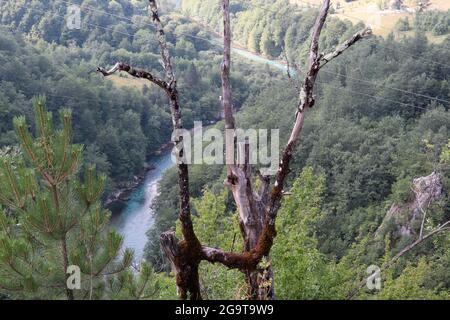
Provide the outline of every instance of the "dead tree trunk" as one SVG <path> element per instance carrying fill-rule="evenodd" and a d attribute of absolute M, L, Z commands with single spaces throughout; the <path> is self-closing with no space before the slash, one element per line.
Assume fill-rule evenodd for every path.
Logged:
<path fill-rule="evenodd" d="M 356 34 L 329 54 L 319 53 L 319 38 L 329 10 L 330 0 L 324 0 L 313 28 L 308 71 L 301 87 L 291 135 L 284 149 L 275 180 L 272 185 L 269 177 L 259 176 L 262 180 L 262 188 L 257 192 L 252 183 L 252 169 L 248 160 L 249 156 L 248 143 L 240 143 L 237 147 L 237 152 L 245 157 L 244 164 L 237 165 L 234 160 L 235 148 L 235 120 L 233 114 L 230 74 L 231 66 L 231 34 L 229 0 L 222 0 L 224 35 L 224 54 L 221 68 L 222 90 L 222 105 L 225 116 L 227 177 L 224 183 L 231 191 L 238 210 L 241 233 L 245 243 L 244 251 L 240 253 L 228 252 L 202 245 L 196 236 L 193 227 L 190 212 L 190 205 L 188 167 L 183 161 L 183 144 L 182 135 L 176 134 L 174 143 L 177 147 L 180 207 L 179 218 L 181 224 L 183 239 L 179 242 L 175 237 L 174 232 L 166 232 L 161 235 L 161 245 L 174 270 L 180 298 L 201 299 L 198 271 L 199 263 L 203 260 L 213 263 L 220 263 L 231 269 L 237 269 L 245 273 L 247 279 L 249 299 L 270 299 L 274 298 L 272 269 L 270 263 L 266 270 L 258 270 L 258 266 L 264 257 L 269 260 L 269 254 L 276 234 L 275 223 L 278 211 L 281 205 L 285 180 L 290 171 L 289 165 L 296 145 L 299 140 L 306 111 L 314 105 L 315 100 L 313 94 L 316 77 L 321 67 L 344 52 L 348 48 L 371 33 L 368 28 Z M 182 127 L 178 93 L 174 74 L 155 0 L 149 0 L 152 18 L 156 27 L 162 61 L 166 79 L 160 79 L 147 71 L 134 69 L 130 66 L 119 62 L 110 70 L 97 68 L 106 77 L 118 71 L 125 71 L 134 77 L 147 79 L 164 90 L 168 98 L 171 111 L 173 128 L 177 134 Z"/>
<path fill-rule="evenodd" d="M 224 183 L 231 191 L 238 210 L 239 216 L 240 229 L 244 242 L 244 248 L 245 252 L 249 252 L 256 246 L 262 230 L 264 214 L 264 206 L 257 202 L 262 201 L 262 198 L 255 199 L 254 189 L 252 185 L 252 169 L 249 163 L 249 144 L 241 143 L 235 146 L 236 139 L 235 124 L 235 120 L 233 115 L 232 96 L 230 75 L 231 65 L 231 34 L 229 0 L 222 1 L 223 19 L 223 42 L 224 50 L 221 68 L 222 92 L 222 106 L 224 113 L 225 128 L 227 129 L 226 149 L 227 169 L 227 177 Z M 261 277 L 262 273 L 256 269 L 246 271 L 246 278 L 248 290 L 247 295 L 250 299 L 261 299 L 272 298 L 274 294 L 272 285 L 268 288 L 261 285 L 263 281 L 272 280 Z M 235 150 L 237 146 L 237 155 L 244 153 L 245 160 L 243 164 L 237 166 L 235 159 Z M 270 274 L 272 274 L 270 265 Z"/>

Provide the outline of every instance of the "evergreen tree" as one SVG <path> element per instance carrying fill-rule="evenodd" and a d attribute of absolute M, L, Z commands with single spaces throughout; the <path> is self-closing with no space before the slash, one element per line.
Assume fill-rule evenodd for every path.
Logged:
<path fill-rule="evenodd" d="M 195 87 L 199 85 L 201 78 L 194 63 L 189 63 L 185 72 L 185 73 L 184 77 L 186 82 L 191 86 Z"/>
<path fill-rule="evenodd" d="M 272 35 L 268 29 L 265 29 L 263 33 L 262 33 L 260 46 L 262 53 L 268 56 L 273 57 L 277 57 L 279 56 L 281 52 L 280 48 L 276 46 L 275 42 L 272 39 Z"/>
<path fill-rule="evenodd" d="M 84 146 L 71 143 L 71 110 L 61 110 L 61 129 L 54 130 L 52 115 L 44 110 L 45 98 L 39 97 L 34 100 L 36 118 L 35 125 L 37 133 L 35 139 L 30 132 L 25 117 L 16 117 L 13 121 L 21 152 L 15 152 L 11 149 L 1 153 L 0 184 L 0 292 L 10 297 L 21 298 L 48 298 L 91 299 L 108 297 L 117 298 L 142 298 L 157 290 L 157 284 L 153 281 L 152 269 L 144 263 L 139 274 L 136 278 L 130 269 L 134 253 L 128 249 L 121 253 L 123 238 L 108 227 L 110 213 L 102 208 L 99 200 L 103 190 L 105 179 L 104 175 L 96 175 L 94 165 L 84 170 L 84 182 L 79 179 L 79 172 Z"/>

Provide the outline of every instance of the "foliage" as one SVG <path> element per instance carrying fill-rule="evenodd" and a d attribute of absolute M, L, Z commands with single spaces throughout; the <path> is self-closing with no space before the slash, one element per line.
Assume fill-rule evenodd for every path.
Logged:
<path fill-rule="evenodd" d="M 415 22 L 415 27 L 420 31 L 432 31 L 433 35 L 439 36 L 441 35 L 448 34 L 449 30 L 450 22 L 450 10 L 446 12 L 435 10 L 426 10 L 417 15 Z"/>
<path fill-rule="evenodd" d="M 401 31 L 409 31 L 410 29 L 410 25 L 408 17 L 407 17 L 403 19 L 399 19 L 396 24 L 396 30 Z"/>
<path fill-rule="evenodd" d="M 196 214 L 193 220 L 195 232 L 199 235 L 199 240 L 209 246 L 214 247 L 226 248 L 231 251 L 241 251 L 243 246 L 240 234 L 237 216 L 226 211 L 225 201 L 227 192 L 225 191 L 218 195 L 215 195 L 209 191 L 205 190 L 201 199 L 195 199 L 193 202 Z M 239 299 L 245 296 L 245 291 L 241 292 L 245 286 L 244 277 L 242 273 L 236 270 L 229 270 L 223 266 L 212 265 L 206 262 L 202 262 L 199 269 L 201 287 L 203 296 L 208 299 Z"/>
<path fill-rule="evenodd" d="M 444 292 L 431 288 L 427 285 L 427 281 L 429 278 L 429 274 L 433 272 L 434 268 L 434 262 L 427 262 L 425 258 L 421 258 L 416 265 L 410 264 L 403 270 L 400 276 L 394 279 L 391 277 L 387 279 L 382 285 L 382 290 L 376 296 L 377 299 L 390 300 L 394 299 L 409 300 L 424 300 L 449 299 L 450 297 L 448 292 Z"/>
<path fill-rule="evenodd" d="M 323 195 L 325 187 L 325 179 L 323 175 L 315 176 L 311 167 L 304 169 L 290 190 L 291 194 L 285 198 L 277 220 L 278 233 L 271 257 L 273 262 L 277 296 L 281 299 L 339 299 L 344 297 L 345 293 L 343 283 L 346 275 L 344 270 L 334 262 L 318 251 L 315 235 L 316 231 L 314 226 L 316 222 L 322 218 Z"/>
<path fill-rule="evenodd" d="M 159 49 L 150 18 L 142 15 L 144 2 L 116 2 L 111 8 L 105 1 L 95 4 L 90 1 L 82 1 L 82 28 L 78 30 L 68 30 L 63 18 L 68 6 L 66 2 L 46 2 L 25 0 L 20 3 L 1 3 L 1 23 L 24 33 L 24 37 L 18 32 L 14 33 L 3 26 L 0 38 L 0 61 L 2 65 L 0 76 L 0 146 L 15 144 L 11 120 L 18 115 L 32 116 L 31 99 L 34 94 L 46 93 L 48 110 L 55 112 L 60 105 L 73 108 L 74 141 L 86 144 L 89 148 L 89 159 L 110 178 L 107 184 L 108 192 L 127 184 L 134 176 L 140 173 L 147 158 L 170 140 L 170 126 L 161 126 L 171 122 L 164 95 L 152 85 L 119 76 L 105 79 L 94 72 L 98 65 L 107 66 L 122 60 L 130 62 L 134 67 L 147 69 L 157 74 L 163 71 L 158 61 Z M 219 118 L 220 79 L 218 66 L 220 57 L 198 25 L 178 15 L 167 17 L 167 35 L 176 73 L 179 77 L 179 86 L 185 128 L 191 128 L 194 120 L 209 123 Z M 234 98 L 236 107 L 240 107 L 248 94 L 247 89 L 253 80 L 246 81 L 251 69 L 239 64 L 239 72 L 235 73 L 232 80 L 235 90 Z M 141 24 L 126 23 L 120 16 L 132 20 L 141 19 Z M 106 12 L 115 11 L 114 15 L 101 14 L 102 10 Z M 31 41 L 24 41 L 25 37 Z"/>
<path fill-rule="evenodd" d="M 278 0 L 267 3 L 257 0 L 243 2 L 239 1 L 231 1 L 232 11 L 232 31 L 235 41 L 251 50 L 269 57 L 280 57 L 284 49 L 288 52 L 291 58 L 297 60 L 305 56 L 309 32 L 315 20 L 316 10 L 303 10 L 286 0 Z M 203 20 L 217 31 L 221 29 L 221 12 L 218 0 L 213 0 L 208 2 L 197 0 L 184 0 L 182 4 L 182 8 L 186 14 Z M 350 23 L 339 20 L 332 17 L 327 20 L 326 28 L 323 33 L 322 46 L 329 48 L 337 45 L 342 40 L 346 38 L 360 26 L 354 26 Z"/>
<path fill-rule="evenodd" d="M 94 299 L 124 297 L 140 298 L 152 290 L 151 297 L 158 291 L 152 278 L 152 267 L 146 264 L 141 264 L 141 271 L 136 278 L 130 269 L 133 258 L 133 251 L 125 250 L 121 255 L 122 237 L 113 230 L 107 230 L 110 213 L 102 208 L 99 201 L 106 178 L 104 175 L 96 176 L 95 167 L 91 166 L 85 172 L 83 181 L 77 178 L 84 146 L 71 143 L 71 111 L 66 109 L 61 111 L 61 128 L 55 129 L 51 113 L 44 111 L 45 98 L 39 97 L 34 100 L 36 136 L 32 137 L 24 117 L 14 117 L 14 125 L 21 149 L 20 155 L 11 156 L 11 153 L 2 156 L 2 166 L 0 170 L 0 202 L 2 209 L 0 216 L 0 290 L 9 296 L 19 298 L 43 298 Z M 73 290 L 67 286 L 70 281 L 68 274 L 70 266 L 78 266 L 80 273 L 82 287 Z"/>

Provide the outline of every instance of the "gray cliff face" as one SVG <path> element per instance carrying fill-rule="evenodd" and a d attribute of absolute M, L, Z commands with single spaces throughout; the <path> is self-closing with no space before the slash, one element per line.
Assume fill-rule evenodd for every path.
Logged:
<path fill-rule="evenodd" d="M 406 237 L 417 237 L 423 217 L 423 214 L 432 203 L 440 199 L 443 194 L 442 185 L 439 174 L 434 172 L 427 176 L 417 178 L 413 180 L 411 188 L 412 196 L 410 201 L 405 204 L 393 203 L 384 218 L 382 223 L 375 233 L 376 237 L 383 234 L 388 224 L 393 223 L 395 227 L 394 236 L 395 238 Z"/>

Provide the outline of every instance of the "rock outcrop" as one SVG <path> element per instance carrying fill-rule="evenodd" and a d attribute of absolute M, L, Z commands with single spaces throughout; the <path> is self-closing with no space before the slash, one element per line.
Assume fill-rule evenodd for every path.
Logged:
<path fill-rule="evenodd" d="M 410 237 L 417 237 L 421 224 L 423 218 L 423 214 L 432 203 L 440 199 L 443 193 L 441 180 L 439 174 L 434 172 L 429 175 L 424 177 L 420 177 L 413 180 L 411 190 L 412 195 L 411 200 L 404 204 L 393 203 L 375 234 L 377 236 L 384 234 L 388 225 L 392 223 L 394 224 L 394 238 L 400 238 L 405 236 Z"/>

